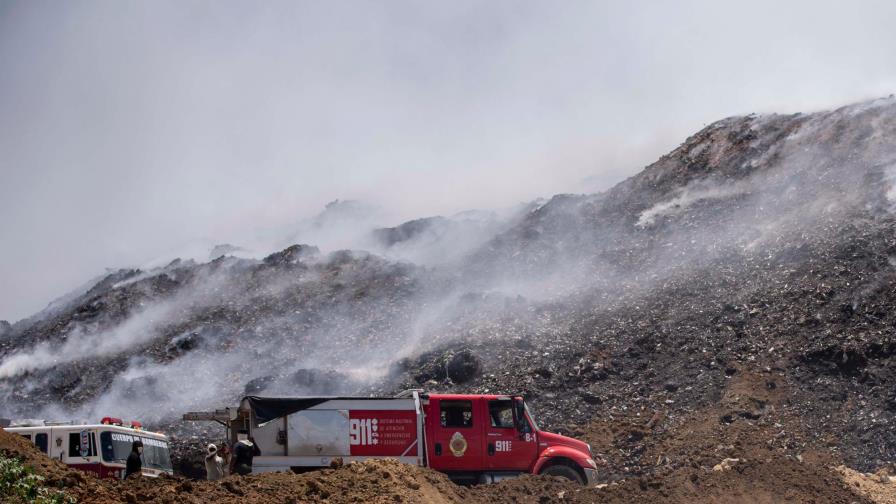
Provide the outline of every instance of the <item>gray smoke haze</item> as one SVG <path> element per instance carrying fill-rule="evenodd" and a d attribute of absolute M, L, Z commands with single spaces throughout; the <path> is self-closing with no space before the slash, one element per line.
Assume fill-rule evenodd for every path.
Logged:
<path fill-rule="evenodd" d="M 631 175 L 705 124 L 720 117 L 753 112 L 810 111 L 891 93 L 896 87 L 896 34 L 892 29 L 896 6 L 891 2 L 648 2 L 264 2 L 6 2 L 0 7 L 0 318 L 18 320 L 109 267 L 137 265 L 182 255 L 185 248 L 220 243 L 263 247 L 274 236 L 286 238 L 333 199 L 356 199 L 383 209 L 392 226 L 406 219 L 478 208 L 501 208 L 560 192 L 594 192 Z"/>
<path fill-rule="evenodd" d="M 98 298 L 82 298 L 73 316 L 48 320 L 54 329 L 26 340 L 0 359 L 0 401 L 31 416 L 93 418 L 106 412 L 163 423 L 190 409 L 214 407 L 233 402 L 246 393 L 330 393 L 321 388 L 339 382 L 347 390 L 385 378 L 403 367 L 402 359 L 458 342 L 540 342 L 547 348 L 575 333 L 576 318 L 567 315 L 584 305 L 590 313 L 637 301 L 655 287 L 721 263 L 729 274 L 745 264 L 783 254 L 811 254 L 812 238 L 843 230 L 831 222 L 891 215 L 896 100 L 891 97 L 812 116 L 752 116 L 719 121 L 635 178 L 616 186 L 610 194 L 557 197 L 495 218 L 495 225 L 477 226 L 491 214 L 473 213 L 428 221 L 430 226 L 403 228 L 394 256 L 432 261 L 433 268 L 394 262 L 374 254 L 345 251 L 324 255 L 305 247 L 293 247 L 260 261 L 226 256 L 204 264 L 178 261 L 154 271 L 121 273 Z M 302 226 L 328 240 L 345 239 L 340 232 L 330 237 L 325 225 L 341 226 L 365 206 L 336 204 Z M 430 253 L 436 249 L 461 255 L 452 266 Z M 464 245 L 464 235 L 482 244 L 479 234 L 493 237 L 483 246 Z M 460 248 L 432 247 L 442 241 L 459 242 Z M 687 185 L 675 178 L 692 166 Z M 43 400 L 48 390 L 63 400 Z"/>

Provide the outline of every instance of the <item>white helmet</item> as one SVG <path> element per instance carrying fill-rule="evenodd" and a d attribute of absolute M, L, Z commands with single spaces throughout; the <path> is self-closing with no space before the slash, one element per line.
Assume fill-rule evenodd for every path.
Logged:
<path fill-rule="evenodd" d="M 213 454 L 217 452 L 217 448 L 215 444 L 210 444 L 207 446 L 207 450 L 209 454 Z"/>

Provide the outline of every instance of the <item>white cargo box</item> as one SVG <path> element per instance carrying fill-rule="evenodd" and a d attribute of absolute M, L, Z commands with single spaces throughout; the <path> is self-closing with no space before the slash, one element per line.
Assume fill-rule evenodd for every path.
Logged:
<path fill-rule="evenodd" d="M 345 462 L 388 457 L 397 459 L 405 463 L 423 465 L 423 417 L 419 396 L 415 393 L 409 398 L 268 398 L 248 397 L 243 399 L 239 409 L 240 417 L 246 421 L 249 431 L 259 446 L 262 454 L 254 459 L 254 471 L 259 472 L 288 470 L 292 468 L 328 466 L 334 458 L 340 458 Z"/>

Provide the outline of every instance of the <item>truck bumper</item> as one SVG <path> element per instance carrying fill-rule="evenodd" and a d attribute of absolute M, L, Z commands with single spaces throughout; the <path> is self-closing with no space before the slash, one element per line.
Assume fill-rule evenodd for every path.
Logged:
<path fill-rule="evenodd" d="M 583 468 L 586 476 L 586 485 L 590 486 L 596 484 L 597 484 L 597 470 L 588 468 Z"/>

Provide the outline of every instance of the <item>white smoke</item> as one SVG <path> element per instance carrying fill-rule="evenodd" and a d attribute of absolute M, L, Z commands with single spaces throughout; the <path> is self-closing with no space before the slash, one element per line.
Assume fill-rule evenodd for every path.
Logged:
<path fill-rule="evenodd" d="M 896 213 L 896 162 L 884 169 L 884 179 L 887 184 L 886 197 L 890 205 L 890 210 Z"/>
<path fill-rule="evenodd" d="M 641 213 L 636 223 L 636 227 L 643 228 L 653 225 L 658 218 L 678 214 L 685 211 L 692 205 L 700 201 L 722 199 L 747 193 L 749 189 L 742 184 L 732 184 L 722 185 L 718 183 L 711 183 L 702 179 L 677 191 L 677 195 L 671 199 L 657 204 Z"/>
<path fill-rule="evenodd" d="M 86 359 L 116 355 L 126 352 L 132 352 L 159 337 L 164 328 L 188 315 L 191 308 L 221 303 L 226 295 L 227 272 L 232 262 L 211 273 L 201 272 L 187 288 L 165 300 L 142 303 L 121 322 L 108 330 L 97 331 L 93 323 L 79 323 L 62 335 L 62 341 L 49 341 L 39 343 L 29 350 L 12 353 L 0 361 L 0 378 L 9 378 L 28 372 Z M 160 269 L 155 276 L 164 276 L 177 273 L 173 267 Z M 115 285 L 113 289 L 128 286 L 130 282 L 125 281 Z M 191 263 L 180 263 L 180 267 L 193 265 Z"/>
<path fill-rule="evenodd" d="M 175 302 L 163 302 L 158 304 L 154 304 L 128 318 L 113 329 L 96 333 L 92 333 L 79 326 L 69 333 L 61 343 L 41 343 L 28 351 L 14 353 L 0 362 L 0 378 L 8 378 L 26 372 L 99 356 L 114 355 L 135 348 L 157 337 L 157 329 L 163 324 L 169 322 L 178 307 Z"/>

